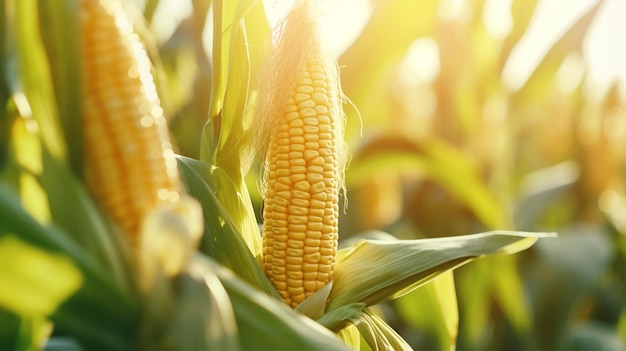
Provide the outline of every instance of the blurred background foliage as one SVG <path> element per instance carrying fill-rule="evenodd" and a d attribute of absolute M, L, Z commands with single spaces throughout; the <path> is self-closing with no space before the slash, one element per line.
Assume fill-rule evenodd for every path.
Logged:
<path fill-rule="evenodd" d="M 328 2 L 329 13 L 339 4 L 359 5 L 347 12 L 365 14 L 363 24 L 338 52 L 344 91 L 348 99 L 346 136 L 352 156 L 346 175 L 348 206 L 340 221 L 341 240 L 348 241 L 354 234 L 379 228 L 404 239 L 451 236 L 494 229 L 557 231 L 559 239 L 540 241 L 525 253 L 479 260 L 393 302 L 376 306 L 388 322 L 417 350 L 523 350 L 626 350 L 626 164 L 626 86 L 618 80 L 601 87 L 593 84 L 588 63 L 583 58 L 583 41 L 610 1 L 595 1 L 577 15 L 540 58 L 530 75 L 515 87 L 507 83 L 507 69 L 542 4 L 553 0 L 518 0 L 504 1 L 470 0 L 357 0 Z M 34 221 L 15 216 L 15 223 L 30 227 L 45 248 L 75 253 L 85 279 L 112 292 L 103 303 L 117 308 L 101 312 L 109 316 L 85 328 L 119 330 L 119 335 L 132 332 L 136 320 L 126 317 L 123 324 L 107 325 L 139 307 L 123 288 L 128 277 L 115 254 L 115 240 L 105 238 L 106 224 L 99 220 L 83 189 L 72 184 L 76 182 L 56 160 L 68 158 L 75 169 L 78 158 L 54 143 L 57 126 L 44 124 L 56 120 L 56 109 L 44 105 L 54 97 L 24 104 L 22 90 L 37 90 L 41 96 L 64 90 L 68 95 L 57 96 L 62 121 L 71 119 L 75 106 L 62 99 L 72 96 L 71 78 L 60 88 L 37 81 L 38 76 L 58 75 L 71 77 L 76 65 L 68 64 L 56 72 L 45 72 L 48 66 L 36 61 L 42 54 L 39 40 L 12 42 L 7 34 L 2 44 L 7 52 L 18 52 L 19 57 L 1 56 L 2 67 L 15 69 L 15 61 L 28 60 L 29 72 L 1 71 L 0 98 L 7 110 L 1 130 L 0 164 L 19 164 L 22 170 L 4 169 L 3 180 L 33 194 L 23 205 L 39 223 L 49 223 L 51 217 L 90 253 L 82 255 L 72 242 L 54 243 Z M 212 87 L 226 77 L 212 77 L 213 67 L 220 59 L 209 56 L 214 45 L 230 49 L 227 43 L 214 43 L 211 0 L 134 0 L 147 22 L 145 38 L 155 61 L 161 100 L 180 154 L 195 159 L 203 159 L 202 131 L 208 118 L 219 123 L 219 101 L 210 101 Z M 2 28 L 20 28 L 20 37 L 30 38 L 37 9 L 33 0 L 20 0 L 16 9 L 0 6 L 2 20 L 11 19 L 4 11 L 15 11 L 17 24 L 0 22 Z M 264 20 L 255 17 L 243 31 L 248 43 L 259 46 L 268 29 Z M 21 323 L 20 338 L 30 341 L 45 338 L 36 332 L 47 328 L 45 319 L 33 318 Z M 259 219 L 261 205 L 257 164 L 245 178 Z M 485 17 L 495 5 L 510 22 L 507 30 L 495 32 Z M 114 348 L 127 348 L 124 340 L 95 334 L 96 341 Z M 28 137 L 37 126 L 24 115 L 37 115 L 45 138 Z M 80 311 L 89 292 L 80 292 L 68 311 Z M 81 242 L 81 227 L 97 233 L 98 242 Z M 55 205 L 69 198 L 84 206 L 75 206 L 81 212 Z M 5 143 L 8 134 L 23 135 L 18 146 Z M 266 2 L 267 14 L 280 13 L 281 5 Z M 11 315 L 0 314 L 0 325 L 14 325 Z M 231 17 L 237 9 L 224 0 L 224 14 Z M 19 81 L 15 75 L 28 78 L 21 86 L 6 86 Z M 457 328 L 455 314 L 458 309 L 458 340 L 449 340 Z M 43 6 L 41 11 L 60 11 L 61 7 Z M 71 277 L 72 268 L 59 265 Z M 43 166 L 46 176 L 35 179 Z M 616 35 L 611 44 L 621 46 Z M 37 205 L 49 201 L 51 208 Z M 68 193 L 57 189 L 78 189 Z"/>
<path fill-rule="evenodd" d="M 340 229 L 343 240 L 363 230 L 383 229 L 405 239 L 456 235 L 492 229 L 552 230 L 560 233 L 558 240 L 539 242 L 536 247 L 519 256 L 487 258 L 454 273 L 459 313 L 457 350 L 626 350 L 626 192 L 625 188 L 626 104 L 624 82 L 617 80 L 604 86 L 595 86 L 589 76 L 589 63 L 583 59 L 583 42 L 606 4 L 596 0 L 576 16 L 544 53 L 528 78 L 514 88 L 505 80 L 507 65 L 537 14 L 542 1 L 514 0 L 496 6 L 495 1 L 473 0 L 457 1 L 365 0 L 349 2 L 360 6 L 354 14 L 370 9 L 362 27 L 339 54 L 343 89 L 348 98 L 346 138 L 353 156 L 347 174 L 349 209 L 341 216 Z M 210 0 L 193 0 L 184 4 L 155 0 L 137 1 L 156 36 L 170 124 L 181 154 L 198 159 L 202 144 L 198 133 L 210 112 L 206 92 L 211 88 L 210 27 L 206 25 Z M 446 339 L 444 321 L 434 307 L 434 284 L 381 307 L 388 321 L 418 350 L 450 349 L 455 343 Z M 256 166 L 246 180 L 258 212 L 261 205 Z M 497 32 L 485 18 L 495 5 L 509 24 Z M 280 10 L 278 2 L 265 4 L 269 15 Z"/>

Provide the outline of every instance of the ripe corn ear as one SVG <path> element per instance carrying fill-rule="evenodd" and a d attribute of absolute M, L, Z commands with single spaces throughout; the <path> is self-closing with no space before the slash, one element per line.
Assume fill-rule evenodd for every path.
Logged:
<path fill-rule="evenodd" d="M 342 130 L 341 92 L 339 86 L 336 61 L 320 44 L 319 36 L 314 31 L 315 19 L 307 2 L 299 2 L 287 17 L 281 38 L 266 69 L 267 94 L 261 93 L 261 118 L 265 119 L 269 143 L 266 158 L 263 223 L 263 268 L 285 302 L 294 307 L 331 281 L 337 249 L 338 231 L 339 193 L 343 183 Z"/>
<path fill-rule="evenodd" d="M 82 105 L 86 184 L 100 205 L 124 232 L 132 250 L 139 245 L 140 224 L 144 217 L 161 202 L 172 203 L 179 199 L 181 186 L 175 157 L 151 72 L 151 64 L 138 35 L 133 32 L 133 27 L 124 15 L 119 2 L 102 0 L 81 0 L 81 19 Z"/>

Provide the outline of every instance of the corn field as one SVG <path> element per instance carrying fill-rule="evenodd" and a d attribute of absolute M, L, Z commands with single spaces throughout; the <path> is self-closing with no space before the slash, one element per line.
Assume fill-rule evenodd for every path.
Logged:
<path fill-rule="evenodd" d="M 566 27 L 518 89 L 505 84 L 504 71 L 542 3 L 535 0 L 509 0 L 510 29 L 499 36 L 488 30 L 483 14 L 490 1 L 466 0 L 460 17 L 446 12 L 450 1 L 372 0 L 365 27 L 338 53 L 320 20 L 333 2 L 296 0 L 277 21 L 271 20 L 272 7 L 260 0 L 191 0 L 191 11 L 166 31 L 163 18 L 175 16 L 161 0 L 0 0 L 0 99 L 4 107 L 0 120 L 0 351 L 197 350 L 510 350 L 529 351 L 626 350 L 626 82 L 617 80 L 592 99 L 588 65 L 581 60 L 585 37 L 608 1 L 596 0 Z M 429 60 L 425 46 L 438 53 L 429 72 L 416 72 L 415 64 Z"/>

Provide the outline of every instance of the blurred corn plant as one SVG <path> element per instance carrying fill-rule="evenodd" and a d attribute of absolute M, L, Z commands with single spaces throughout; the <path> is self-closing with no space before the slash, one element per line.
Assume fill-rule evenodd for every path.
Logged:
<path fill-rule="evenodd" d="M 360 127 L 356 113 L 348 109 L 347 140 L 354 156 L 346 178 L 351 207 L 341 222 L 343 236 L 369 229 L 385 229 L 405 239 L 448 236 L 494 228 L 514 228 L 520 230 L 553 230 L 560 233 L 558 240 L 542 242 L 522 256 L 492 257 L 463 268 L 454 273 L 460 311 L 458 350 L 623 350 L 626 346 L 624 296 L 624 205 L 624 82 L 617 82 L 609 89 L 591 85 L 582 58 L 583 39 L 605 2 L 598 1 L 590 5 L 561 34 L 543 56 L 521 88 L 510 88 L 502 75 L 537 11 L 537 1 L 511 1 L 509 9 L 496 15 L 512 19 L 510 31 L 501 34 L 490 29 L 486 14 L 493 3 L 482 1 L 397 1 L 371 1 L 372 13 L 361 34 L 341 57 L 343 89 L 360 111 L 364 123 Z M 384 307 L 393 326 L 417 348 L 447 349 L 451 345 L 445 333 L 451 327 L 438 317 L 445 313 L 433 304 L 441 287 L 433 284 Z M 607 91 L 600 102 L 588 92 L 595 89 Z"/>
<path fill-rule="evenodd" d="M 299 3 L 274 32 L 270 31 L 262 1 L 192 1 L 193 11 L 163 43 L 154 39 L 155 14 L 163 4 L 156 0 L 135 3 L 112 0 L 3 0 L 1 4 L 0 98 L 4 104 L 0 145 L 0 341 L 1 350 L 346 350 L 350 349 L 407 350 L 420 344 L 409 331 L 402 338 L 388 322 L 402 328 L 412 325 L 435 336 L 438 349 L 453 349 L 457 339 L 457 300 L 452 270 L 481 257 L 495 255 L 497 261 L 478 260 L 460 277 L 459 292 L 472 294 L 473 306 L 460 299 L 461 307 L 475 308 L 466 315 L 476 319 L 474 334 L 484 338 L 489 298 L 497 295 L 513 327 L 529 328 L 521 286 L 508 255 L 526 249 L 548 234 L 498 230 L 477 234 L 422 239 L 409 238 L 415 231 L 407 225 L 390 227 L 397 236 L 348 224 L 337 229 L 339 195 L 343 181 L 342 134 L 341 90 L 332 74 L 338 67 L 316 30 L 316 5 Z M 317 137 L 308 128 L 304 145 L 333 160 L 336 174 L 327 183 L 309 175 L 311 194 L 323 184 L 331 219 L 323 221 L 331 237 L 330 276 L 291 308 L 276 279 L 277 269 L 265 276 L 275 259 L 267 260 L 252 198 L 260 199 L 253 181 L 268 144 L 282 129 L 265 118 L 288 118 L 297 108 L 303 124 L 318 126 Z M 348 114 L 346 142 L 354 148 L 352 168 L 345 172 L 348 190 L 365 185 L 378 170 L 388 169 L 389 179 L 399 179 L 396 166 L 404 164 L 430 178 L 433 191 L 447 190 L 458 195 L 470 221 L 467 230 L 510 228 L 512 222 L 484 176 L 496 165 L 479 165 L 465 153 L 473 143 L 452 143 L 457 134 L 414 141 L 409 135 L 379 138 L 362 147 L 355 142 L 355 119 Z M 364 117 L 364 132 L 380 126 L 375 117 L 391 115 L 366 103 L 367 88 L 385 89 L 380 83 L 414 38 L 427 32 L 436 23 L 426 10 L 416 28 L 381 46 L 386 56 L 364 70 L 371 81 L 345 70 L 344 86 Z M 343 58 L 348 60 L 381 24 L 404 24 L 391 18 L 409 19 L 411 3 L 380 2 L 381 10 Z M 445 226 L 457 218 L 440 218 L 438 230 L 420 232 L 448 236 Z M 387 300 L 406 305 L 398 315 L 386 315 Z M 537 305 L 543 301 L 541 276 L 534 279 Z M 618 207 L 610 207 L 615 231 L 621 230 Z M 361 202 L 369 206 L 388 201 L 379 190 L 379 198 Z M 326 97 L 315 95 L 318 79 L 328 91 Z M 480 130 L 467 115 L 467 135 Z M 548 259 L 557 244 L 535 254 Z M 265 201 L 280 204 L 274 193 L 267 191 Z M 212 33 L 208 51 L 203 47 L 205 33 Z M 321 115 L 315 122 L 308 120 L 312 109 Z M 297 76 L 302 63 L 310 76 Z M 266 174 L 271 177 L 271 144 Z M 337 233 L 346 234 L 337 248 Z M 332 117 L 334 127 L 320 123 Z M 370 216 L 357 206 L 356 215 Z M 446 123 L 453 126 L 454 109 Z M 392 107 L 383 100 L 377 108 Z M 300 233 L 287 226 L 287 234 Z M 287 188 L 301 191 L 298 184 Z"/>

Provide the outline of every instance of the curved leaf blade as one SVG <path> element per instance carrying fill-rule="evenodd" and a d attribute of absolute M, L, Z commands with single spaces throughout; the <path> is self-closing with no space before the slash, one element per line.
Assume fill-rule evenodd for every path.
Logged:
<path fill-rule="evenodd" d="M 450 237 L 415 240 L 377 241 L 362 240 L 350 247 L 339 252 L 327 312 L 341 306 L 357 302 L 362 302 L 369 306 L 399 297 L 430 281 L 442 273 L 460 266 L 482 256 L 498 254 L 511 254 L 528 248 L 540 238 L 554 236 L 548 233 L 533 233 L 506 231 L 494 231 L 477 234 Z"/>

